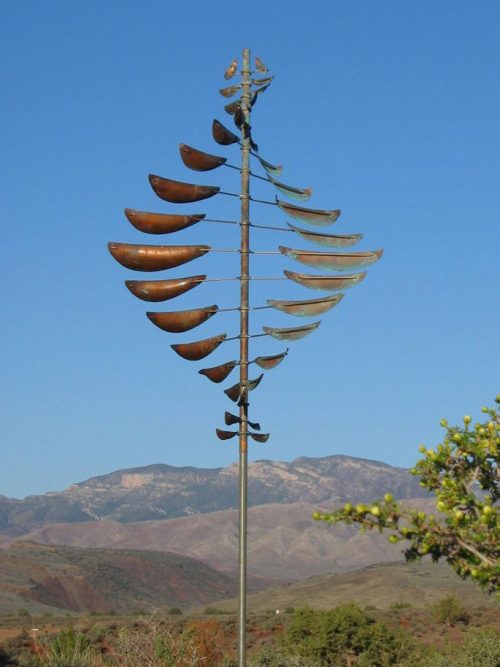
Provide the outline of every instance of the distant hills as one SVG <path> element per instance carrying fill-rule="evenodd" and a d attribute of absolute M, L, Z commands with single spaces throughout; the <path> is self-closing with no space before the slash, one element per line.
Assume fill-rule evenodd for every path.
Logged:
<path fill-rule="evenodd" d="M 21 500 L 0 497 L 0 535 L 19 536 L 47 524 L 92 522 L 106 519 L 121 523 L 132 523 L 197 515 L 236 508 L 238 495 L 238 470 L 236 464 L 225 468 L 204 469 L 157 464 L 144 467 L 121 470 L 89 479 L 74 485 L 62 492 L 31 496 Z M 417 481 L 405 470 L 374 461 L 338 455 L 319 458 L 301 457 L 289 463 L 263 460 L 249 464 L 249 506 L 303 502 L 316 505 L 331 506 L 349 500 L 367 501 L 380 496 L 389 489 L 397 498 L 426 497 Z"/>
<path fill-rule="evenodd" d="M 197 604 L 203 605 L 218 599 L 236 595 L 237 586 L 234 580 L 193 559 L 175 554 L 126 550 L 79 549 L 68 547 L 50 547 L 27 542 L 16 542 L 8 548 L 0 551 L 0 613 L 12 613 L 22 608 L 33 614 L 70 612 L 131 613 L 167 610 L 172 606 L 183 608 Z"/>

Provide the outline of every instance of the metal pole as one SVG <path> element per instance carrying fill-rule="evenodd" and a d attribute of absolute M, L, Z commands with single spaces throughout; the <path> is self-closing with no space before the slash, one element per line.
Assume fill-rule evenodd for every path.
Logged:
<path fill-rule="evenodd" d="M 242 128 L 241 169 L 241 242 L 240 333 L 240 382 L 243 389 L 240 403 L 239 468 L 239 594 L 238 617 L 238 667 L 246 667 L 246 598 L 247 576 L 247 474 L 248 458 L 247 454 L 248 444 L 248 393 L 246 385 L 248 377 L 249 283 L 249 246 L 250 219 L 249 215 L 250 203 L 249 175 L 250 171 L 250 138 L 245 130 L 245 123 L 249 124 L 251 75 L 250 70 L 250 50 L 244 48 L 242 66 L 242 87 L 241 106 L 244 123 Z"/>

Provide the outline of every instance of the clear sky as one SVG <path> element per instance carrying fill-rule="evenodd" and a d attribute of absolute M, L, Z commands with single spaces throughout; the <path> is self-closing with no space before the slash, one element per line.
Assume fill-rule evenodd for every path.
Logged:
<path fill-rule="evenodd" d="M 145 319 L 145 311 L 237 304 L 237 283 L 206 284 L 176 300 L 150 308 L 127 292 L 122 280 L 141 277 L 120 267 L 107 253 L 106 242 L 158 243 L 133 229 L 123 216 L 123 207 L 166 212 L 204 212 L 213 217 L 237 217 L 237 200 L 220 196 L 193 206 L 175 207 L 157 199 L 147 183 L 147 173 L 238 190 L 238 175 L 227 168 L 201 175 L 184 168 L 178 153 L 179 141 L 238 161 L 238 148 L 217 146 L 210 135 L 214 116 L 232 127 L 218 92 L 228 63 L 247 46 L 269 64 L 277 78 L 255 107 L 252 129 L 265 159 L 284 163 L 283 182 L 315 189 L 310 207 L 343 209 L 332 233 L 364 232 L 361 250 L 385 248 L 384 257 L 309 338 L 290 344 L 290 356 L 252 393 L 251 416 L 272 434 L 266 445 L 253 445 L 250 457 L 289 460 L 299 456 L 354 455 L 408 467 L 416 460 L 419 443 L 437 443 L 440 417 L 458 421 L 466 411 L 474 416 L 500 392 L 498 346 L 500 326 L 499 288 L 500 80 L 499 3 L 494 0 L 321 0 L 309 3 L 258 0 L 251 3 L 154 0 L 15 2 L 0 2 L 1 263 L 0 400 L 0 494 L 16 497 L 63 488 L 96 474 L 159 462 L 206 467 L 226 466 L 237 459 L 237 443 L 217 441 L 214 430 L 233 406 L 222 390 L 237 380 L 235 374 L 218 387 L 195 371 L 236 357 L 236 344 L 228 343 L 200 364 L 178 358 L 168 345 L 238 330 L 235 313 L 219 314 L 198 329 L 178 336 L 162 332 Z M 209 243 L 218 248 L 237 247 L 237 227 L 203 223 L 160 243 Z M 154 278 L 204 274 L 216 277 L 238 275 L 237 256 L 212 255 Z M 258 306 L 267 298 L 295 298 L 320 296 L 286 281 L 252 288 L 252 302 Z M 255 259 L 253 275 L 280 275 L 283 269 L 306 270 L 290 260 L 273 256 Z M 251 220 L 261 224 L 283 225 L 286 218 L 273 207 L 254 205 Z M 263 324 L 287 326 L 304 322 L 265 310 L 251 321 L 254 333 Z M 260 233 L 253 247 L 272 250 L 291 235 Z M 272 354 L 285 348 L 276 341 L 258 338 L 250 353 Z M 275 196 L 267 185 L 255 184 L 253 192 L 267 199 Z"/>

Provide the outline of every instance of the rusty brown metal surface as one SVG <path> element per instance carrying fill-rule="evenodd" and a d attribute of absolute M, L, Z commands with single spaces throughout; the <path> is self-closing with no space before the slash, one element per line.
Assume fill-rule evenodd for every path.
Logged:
<path fill-rule="evenodd" d="M 225 413 L 225 421 L 226 425 L 232 425 L 241 423 L 241 418 L 227 411 Z M 255 430 L 260 431 L 261 427 L 259 423 L 247 421 L 248 425 Z"/>
<path fill-rule="evenodd" d="M 282 183 L 275 180 L 270 175 L 270 179 L 275 188 L 287 197 L 301 201 L 306 201 L 311 198 L 312 192 L 312 188 L 304 188 L 304 189 L 292 187 Z"/>
<path fill-rule="evenodd" d="M 238 435 L 240 433 L 237 431 L 229 431 L 216 428 L 216 433 L 218 438 L 222 440 L 227 440 L 232 438 Z"/>
<path fill-rule="evenodd" d="M 141 232 L 152 234 L 166 234 L 180 231 L 193 225 L 205 218 L 205 214 L 182 215 L 172 214 L 165 214 L 139 211 L 126 208 L 124 211 L 127 218 L 132 225 Z"/>
<path fill-rule="evenodd" d="M 238 61 L 237 59 L 233 59 L 231 63 L 224 73 L 224 78 L 227 80 L 231 79 L 235 74 L 238 66 Z"/>
<path fill-rule="evenodd" d="M 225 380 L 235 367 L 238 364 L 237 360 L 235 360 L 213 367 L 197 371 L 215 383 L 219 383 Z"/>
<path fill-rule="evenodd" d="M 241 84 L 237 84 L 232 86 L 231 86 L 220 89 L 219 90 L 219 94 L 226 98 L 229 98 L 233 96 L 240 90 L 241 90 Z"/>
<path fill-rule="evenodd" d="M 363 234 L 337 235 L 325 234 L 313 231 L 306 230 L 295 226 L 290 223 L 287 223 L 290 229 L 291 229 L 303 239 L 320 246 L 341 248 L 344 247 L 350 247 L 358 243 L 363 238 Z"/>
<path fill-rule="evenodd" d="M 249 380 L 244 383 L 239 382 L 224 391 L 224 392 L 231 400 L 235 402 L 239 399 L 241 395 L 245 390 L 249 392 L 255 389 L 260 383 L 263 377 L 263 373 L 259 377 L 253 380 Z"/>
<path fill-rule="evenodd" d="M 179 147 L 180 155 L 185 165 L 189 168 L 196 171 L 209 171 L 215 169 L 227 162 L 227 158 L 214 155 L 203 152 L 181 143 Z"/>
<path fill-rule="evenodd" d="M 212 126 L 212 132 L 214 140 L 220 145 L 230 145 L 236 143 L 240 141 L 238 136 L 228 129 L 217 120 L 215 119 Z"/>
<path fill-rule="evenodd" d="M 153 324 L 165 331 L 172 333 L 182 333 L 192 329 L 200 325 L 216 314 L 218 308 L 217 304 L 203 308 L 186 310 L 182 311 L 162 312 L 147 312 L 146 314 Z"/>
<path fill-rule="evenodd" d="M 213 337 L 190 343 L 173 344 L 171 347 L 178 355 L 187 360 L 194 361 L 198 361 L 204 358 L 213 352 L 227 337 L 227 332 Z"/>
<path fill-rule="evenodd" d="M 256 433 L 249 432 L 248 435 L 255 441 L 262 444 L 267 442 L 270 436 L 270 434 Z"/>
<path fill-rule="evenodd" d="M 279 310 L 287 314 L 302 317 L 308 317 L 323 314 L 338 304 L 343 299 L 343 294 L 336 294 L 338 295 L 309 300 L 294 301 L 266 300 L 270 306 Z"/>
<path fill-rule="evenodd" d="M 211 247 L 207 245 L 185 246 L 166 246 L 130 244 L 110 242 L 108 248 L 112 256 L 123 266 L 130 269 L 140 271 L 158 271 L 173 268 L 193 260 L 209 252 Z"/>
<path fill-rule="evenodd" d="M 366 272 L 361 272 L 356 274 L 345 276 L 333 276 L 317 275 L 296 273 L 284 269 L 284 273 L 287 278 L 305 287 L 321 291 L 331 292 L 350 288 L 360 283 L 366 277 Z"/>
<path fill-rule="evenodd" d="M 205 274 L 182 278 L 153 281 L 144 281 L 126 280 L 125 284 L 132 294 L 142 300 L 150 302 L 162 302 L 176 297 L 198 286 L 207 278 Z"/>
<path fill-rule="evenodd" d="M 353 253 L 338 253 L 320 252 L 305 250 L 300 250 L 279 246 L 279 249 L 281 253 L 305 265 L 325 270 L 334 271 L 339 271 L 354 270 L 368 266 L 377 261 L 383 255 L 383 250 L 372 251 Z"/>
<path fill-rule="evenodd" d="M 238 99 L 224 106 L 224 110 L 230 115 L 234 115 L 237 111 L 239 109 L 241 109 L 241 101 Z"/>
<path fill-rule="evenodd" d="M 296 341 L 310 334 L 320 325 L 320 321 L 300 327 L 284 328 L 275 328 L 263 326 L 263 331 L 267 334 L 279 340 Z"/>
<path fill-rule="evenodd" d="M 253 361 L 261 368 L 265 370 L 269 370 L 274 368 L 279 365 L 288 353 L 288 349 L 284 352 L 276 355 L 266 356 L 262 356 L 256 357 Z"/>
<path fill-rule="evenodd" d="M 173 203 L 190 203 L 199 201 L 213 196 L 219 192 L 220 188 L 217 186 L 199 185 L 181 182 L 150 174 L 149 179 L 151 185 L 155 193 L 163 200 Z"/>
<path fill-rule="evenodd" d="M 339 209 L 333 210 L 311 209 L 301 207 L 283 202 L 276 197 L 276 202 L 279 208 L 288 215 L 294 218 L 315 226 L 327 226 L 334 223 L 337 220 L 341 213 Z"/>

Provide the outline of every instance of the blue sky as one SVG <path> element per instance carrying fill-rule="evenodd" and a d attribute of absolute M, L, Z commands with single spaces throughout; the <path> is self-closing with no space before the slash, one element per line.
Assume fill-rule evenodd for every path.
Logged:
<path fill-rule="evenodd" d="M 440 438 L 439 418 L 459 421 L 465 412 L 480 416 L 480 407 L 499 393 L 499 231 L 500 5 L 493 1 L 320 0 L 311 4 L 253 1 L 246 13 L 235 2 L 58 2 L 0 3 L 2 104 L 0 108 L 2 178 L 0 182 L 2 297 L 0 419 L 2 454 L 0 493 L 16 497 L 63 488 L 96 474 L 158 462 L 214 468 L 237 460 L 237 442 L 221 443 L 214 435 L 231 403 L 220 387 L 197 375 L 196 370 L 235 358 L 236 346 L 228 343 L 201 363 L 191 364 L 174 355 L 168 344 L 237 330 L 235 314 L 219 314 L 200 328 L 178 337 L 153 328 L 144 315 L 149 306 L 127 293 L 122 280 L 136 277 L 112 260 L 105 247 L 109 240 L 137 243 L 158 242 L 134 230 L 123 217 L 123 207 L 174 213 L 175 206 L 159 201 L 149 188 L 147 173 L 238 190 L 238 175 L 226 169 L 200 175 L 186 170 L 178 154 L 179 141 L 238 161 L 238 149 L 219 147 L 210 137 L 213 117 L 231 126 L 218 93 L 227 64 L 246 46 L 270 65 L 277 78 L 255 107 L 252 127 L 264 158 L 284 164 L 283 182 L 314 187 L 310 207 L 343 209 L 332 233 L 364 232 L 363 249 L 385 248 L 384 257 L 310 337 L 291 345 L 289 357 L 252 393 L 251 416 L 272 434 L 268 444 L 252 446 L 251 458 L 289 459 L 342 453 L 410 467 L 421 442 L 431 445 Z M 207 284 L 156 310 L 237 304 L 237 283 Z M 237 227 L 201 224 L 161 243 L 209 243 L 222 249 L 237 246 Z M 170 272 L 169 277 L 205 273 L 215 276 L 238 275 L 235 256 L 212 255 Z M 258 306 L 267 298 L 307 298 L 307 291 L 288 282 L 254 285 L 251 300 Z M 238 215 L 236 200 L 220 196 L 181 210 L 231 218 Z M 283 268 L 302 270 L 281 256 L 255 259 L 254 275 L 280 275 Z M 272 207 L 254 205 L 251 219 L 260 224 L 285 224 L 285 217 Z M 292 326 L 297 320 L 265 311 L 251 321 L 255 333 L 261 325 Z M 260 233 L 252 244 L 259 249 L 275 249 L 285 235 Z M 257 338 L 255 354 L 271 354 L 284 348 L 278 342 Z M 255 196 L 275 197 L 266 185 L 254 184 Z"/>

